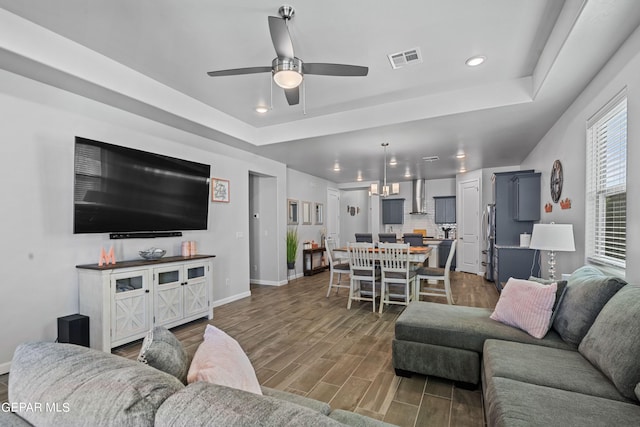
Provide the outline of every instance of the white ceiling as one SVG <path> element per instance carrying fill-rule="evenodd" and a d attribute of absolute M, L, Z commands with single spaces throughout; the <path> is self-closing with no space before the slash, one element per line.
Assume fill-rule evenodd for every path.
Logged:
<path fill-rule="evenodd" d="M 0 63 L 1 67 L 288 164 L 292 168 L 340 183 L 382 179 L 382 142 L 389 142 L 388 158 L 395 157 L 399 165 L 388 168 L 389 180 L 453 177 L 459 170 L 519 164 L 621 44 L 640 23 L 640 2 L 633 0 L 408 0 L 399 2 L 290 0 L 297 13 L 288 24 L 296 55 L 307 62 L 342 63 L 369 66 L 368 77 L 305 76 L 304 105 L 288 106 L 280 88 L 273 86 L 273 109 L 262 115 L 255 112 L 256 105 L 270 105 L 270 73 L 210 78 L 206 71 L 255 66 L 269 66 L 275 56 L 266 16 L 276 16 L 282 1 L 260 0 L 207 1 L 199 0 L 63 0 L 0 0 L 0 7 L 11 13 L 0 16 L 31 37 L 34 46 L 27 48 L 16 40 L 0 41 Z M 424 62 L 393 71 L 386 55 L 419 46 Z M 464 60 L 475 55 L 485 55 L 488 61 L 476 68 L 467 67 Z M 65 38 L 61 38 L 37 26 L 15 22 L 16 14 Z M 92 66 L 116 70 L 103 76 L 91 71 Z M 439 155 L 439 162 L 423 162 L 424 156 Z M 50 44 L 57 50 L 70 50 L 52 56 Z M 467 153 L 464 160 L 454 158 L 458 151 Z M 334 163 L 340 164 L 341 172 L 333 172 Z"/>

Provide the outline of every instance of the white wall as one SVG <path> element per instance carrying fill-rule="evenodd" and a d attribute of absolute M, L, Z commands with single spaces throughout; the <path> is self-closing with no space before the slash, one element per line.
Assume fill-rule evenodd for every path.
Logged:
<path fill-rule="evenodd" d="M 628 91 L 628 141 L 627 196 L 627 257 L 626 280 L 638 283 L 640 279 L 640 242 L 637 238 L 640 234 L 640 81 L 640 29 L 635 31 L 632 35 L 544 137 L 520 166 L 524 169 L 535 169 L 542 172 L 542 193 L 541 222 L 570 223 L 574 225 L 574 233 L 576 253 L 557 253 L 557 271 L 561 273 L 571 272 L 585 263 L 585 231 L 586 121 L 626 86 Z M 544 213 L 544 204 L 551 201 L 549 190 L 550 170 L 555 159 L 561 160 L 563 166 L 564 182 L 561 199 L 569 198 L 572 203 L 571 209 L 561 210 L 559 204 L 553 204 L 553 212 Z M 543 266 L 546 266 L 546 254 L 543 254 Z"/>
<path fill-rule="evenodd" d="M 369 232 L 370 202 L 370 198 L 368 193 L 368 189 L 354 189 L 341 191 L 340 204 L 341 215 L 340 218 L 340 237 L 342 245 L 355 241 L 355 233 L 364 233 Z"/>
<path fill-rule="evenodd" d="M 301 172 L 291 169 L 287 169 L 287 198 L 299 201 L 299 223 L 297 227 L 300 243 L 295 265 L 295 276 L 299 278 L 303 273 L 302 257 L 303 243 L 306 241 L 313 241 L 321 245 L 321 235 L 326 233 L 326 219 L 327 213 L 324 214 L 323 224 L 316 224 L 313 212 L 314 203 L 322 203 L 325 210 L 327 207 L 327 188 L 336 188 L 335 184 L 329 181 Z M 308 225 L 302 224 L 303 216 L 303 202 L 309 202 L 311 207 L 311 221 L 313 223 Z"/>
<path fill-rule="evenodd" d="M 15 346 L 27 340 L 53 340 L 57 337 L 56 318 L 78 312 L 78 293 L 76 265 L 97 262 L 100 248 L 114 246 L 117 260 L 138 259 L 137 251 L 152 246 L 164 247 L 169 255 L 179 255 L 181 240 L 196 240 L 199 253 L 214 254 L 214 306 L 249 295 L 249 255 L 248 240 L 249 224 L 248 183 L 250 170 L 277 178 L 276 205 L 286 206 L 286 169 L 285 165 L 208 140 L 4 71 L 0 71 L 0 179 L 2 186 L 0 213 L 4 230 L 0 253 L 3 275 L 0 285 L 0 323 L 5 325 L 0 332 L 0 372 L 7 372 Z M 230 203 L 210 203 L 209 230 L 185 232 L 183 238 L 139 239 L 109 241 L 107 234 L 74 235 L 72 231 L 73 181 L 73 148 L 75 135 L 210 164 L 213 176 L 230 180 Z M 278 222 L 273 252 L 278 254 L 280 268 L 270 280 L 279 281 L 286 279 L 285 255 L 279 244 L 285 240 L 286 220 L 283 209 Z"/>
<path fill-rule="evenodd" d="M 248 214 L 249 220 L 250 272 L 251 283 L 269 285 L 278 285 L 286 283 L 285 277 L 279 275 L 280 267 L 278 252 L 278 236 L 277 229 L 279 216 L 285 214 L 283 209 L 277 209 L 279 205 L 273 201 L 277 199 L 277 179 L 274 177 L 251 174 L 249 181 L 249 210 Z"/>

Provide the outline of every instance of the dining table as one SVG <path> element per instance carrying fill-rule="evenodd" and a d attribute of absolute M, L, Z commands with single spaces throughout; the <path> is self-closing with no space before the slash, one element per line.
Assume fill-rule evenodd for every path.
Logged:
<path fill-rule="evenodd" d="M 425 260 L 427 260 L 432 250 L 432 247 L 416 246 L 411 246 L 409 249 L 409 262 L 417 264 L 423 264 Z M 339 258 L 348 258 L 348 252 L 347 247 L 342 247 L 334 249 L 334 254 Z M 380 253 L 380 248 L 375 247 L 371 249 L 376 254 Z"/>

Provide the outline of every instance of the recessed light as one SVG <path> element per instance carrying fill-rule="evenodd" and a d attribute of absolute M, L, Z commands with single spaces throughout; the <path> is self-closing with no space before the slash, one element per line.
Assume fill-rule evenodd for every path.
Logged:
<path fill-rule="evenodd" d="M 268 112 L 268 107 L 264 106 L 257 106 L 255 109 L 255 111 L 261 114 Z"/>
<path fill-rule="evenodd" d="M 465 63 L 468 66 L 473 67 L 478 66 L 485 62 L 486 58 L 485 56 L 475 56 L 466 60 Z"/>
<path fill-rule="evenodd" d="M 397 165 L 397 161 L 395 157 L 391 159 L 389 163 L 390 166 L 395 166 Z"/>
<path fill-rule="evenodd" d="M 464 173 L 466 172 L 466 168 L 465 167 L 461 167 L 459 171 L 459 173 Z"/>
<path fill-rule="evenodd" d="M 409 178 L 411 177 L 411 173 L 410 170 L 407 169 L 404 175 L 405 178 Z"/>
<path fill-rule="evenodd" d="M 363 178 L 361 174 L 359 173 L 356 179 L 357 182 L 359 182 L 363 181 Z"/>
<path fill-rule="evenodd" d="M 431 162 L 439 160 L 439 156 L 435 155 L 433 156 L 428 156 L 422 157 L 422 160 L 426 161 Z"/>
<path fill-rule="evenodd" d="M 464 159 L 466 156 L 466 154 L 462 152 L 458 153 L 456 155 L 457 160 L 458 159 Z"/>
<path fill-rule="evenodd" d="M 334 172 L 338 172 L 342 169 L 340 169 L 340 165 L 337 163 L 335 163 L 333 169 Z"/>

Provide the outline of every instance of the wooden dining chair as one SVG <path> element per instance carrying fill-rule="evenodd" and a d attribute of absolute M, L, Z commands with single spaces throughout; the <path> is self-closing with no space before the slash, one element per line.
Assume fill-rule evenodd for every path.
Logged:
<path fill-rule="evenodd" d="M 419 268 L 416 272 L 417 274 L 415 280 L 415 289 L 414 293 L 416 301 L 420 301 L 420 296 L 442 296 L 447 298 L 447 302 L 451 305 L 454 304 L 450 283 L 450 271 L 451 265 L 456 249 L 457 240 L 453 240 L 449 254 L 444 269 L 440 268 L 433 268 L 425 267 Z M 445 286 L 442 288 L 430 286 L 421 289 L 421 280 L 434 280 L 440 282 L 441 280 Z"/>
<path fill-rule="evenodd" d="M 348 243 L 347 248 L 349 260 L 350 272 L 350 293 L 347 308 L 351 308 L 352 301 L 371 301 L 373 306 L 373 312 L 376 312 L 376 299 L 377 295 L 376 288 L 380 286 L 380 271 L 376 266 L 376 257 L 373 244 L 364 242 L 357 242 L 353 243 Z"/>
<path fill-rule="evenodd" d="M 414 283 L 416 275 L 415 271 L 410 269 L 410 262 L 409 253 L 410 247 L 409 243 L 379 243 L 379 251 L 378 258 L 380 263 L 381 273 L 381 296 L 379 312 L 382 313 L 384 305 L 395 304 L 408 305 L 410 301 L 414 299 Z"/>
<path fill-rule="evenodd" d="M 330 269 L 330 276 L 329 287 L 327 293 L 327 297 L 329 297 L 332 288 L 336 288 L 336 295 L 340 287 L 341 288 L 350 289 L 350 284 L 342 284 L 342 276 L 345 275 L 345 277 L 350 274 L 350 266 L 347 258 L 338 258 L 334 252 L 337 246 L 335 239 L 331 237 L 327 237 L 325 240 L 325 247 Z M 334 278 L 337 273 L 337 283 L 334 285 Z"/>

